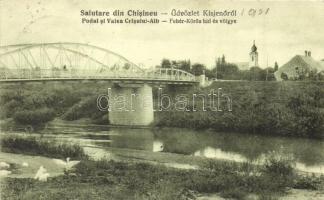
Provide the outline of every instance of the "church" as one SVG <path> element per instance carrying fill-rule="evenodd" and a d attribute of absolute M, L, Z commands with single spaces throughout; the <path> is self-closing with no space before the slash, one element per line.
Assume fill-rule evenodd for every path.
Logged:
<path fill-rule="evenodd" d="M 253 41 L 253 46 L 251 47 L 251 51 L 249 55 L 250 57 L 249 64 L 249 68 L 254 67 L 259 67 L 258 60 L 258 55 L 257 48 L 255 44 L 255 41 Z"/>
<path fill-rule="evenodd" d="M 247 62 L 239 62 L 233 63 L 237 65 L 240 70 L 248 70 L 252 67 L 259 67 L 259 63 L 258 62 L 259 58 L 258 57 L 259 55 L 257 50 L 257 46 L 255 45 L 255 41 L 253 41 L 253 46 L 252 44 L 251 50 L 249 54 L 249 61 Z"/>

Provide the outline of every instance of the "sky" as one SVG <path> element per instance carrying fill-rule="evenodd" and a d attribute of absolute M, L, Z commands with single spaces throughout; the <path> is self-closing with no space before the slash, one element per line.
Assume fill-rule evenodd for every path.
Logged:
<path fill-rule="evenodd" d="M 174 60 L 190 59 L 192 63 L 202 63 L 209 67 L 213 66 L 217 57 L 225 54 L 227 62 L 248 62 L 249 54 L 254 39 L 258 48 L 259 56 L 259 63 L 261 67 L 272 66 L 276 60 L 280 66 L 284 64 L 296 54 L 303 54 L 304 50 L 312 50 L 312 57 L 317 60 L 324 59 L 324 1 L 299 1 L 281 2 L 257 1 L 253 2 L 247 1 L 169 0 L 160 1 L 146 0 L 133 1 L 127 0 L 34 0 L 23 1 L 19 0 L 0 0 L 0 45 L 25 43 L 62 42 L 70 42 L 87 43 L 105 48 L 120 54 L 135 63 L 148 67 L 158 65 L 164 57 Z M 129 24 L 81 24 L 80 9 L 106 11 L 136 9 L 170 13 L 160 18 L 168 20 L 172 9 L 202 10 L 207 9 L 221 11 L 226 9 L 229 10 L 246 11 L 252 8 L 261 9 L 269 9 L 268 14 L 254 17 L 246 15 L 237 17 L 238 23 L 230 25 L 222 24 L 170 24 L 166 23 L 156 24 L 139 24 L 135 25 Z"/>

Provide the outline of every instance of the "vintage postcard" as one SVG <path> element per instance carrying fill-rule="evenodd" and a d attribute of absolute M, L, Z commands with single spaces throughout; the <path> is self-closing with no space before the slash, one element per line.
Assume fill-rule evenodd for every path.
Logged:
<path fill-rule="evenodd" d="M 226 199 L 257 200 L 324 199 L 324 1 L 272 1 L 168 0 L 0 0 L 0 200 L 70 199 L 75 200 L 219 200 Z"/>

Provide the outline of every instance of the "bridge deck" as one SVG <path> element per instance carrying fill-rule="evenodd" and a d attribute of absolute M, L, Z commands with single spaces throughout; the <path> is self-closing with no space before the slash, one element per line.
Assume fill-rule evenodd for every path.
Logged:
<path fill-rule="evenodd" d="M 189 80 L 191 81 L 185 80 L 179 80 L 161 79 L 151 78 L 153 79 L 142 78 L 142 79 L 137 77 L 135 78 L 103 78 L 99 77 L 101 78 L 52 78 L 32 79 L 0 79 L 0 83 L 5 83 L 34 82 L 38 82 L 59 81 L 106 81 L 120 83 L 140 83 L 157 84 L 178 85 L 192 85 L 197 84 L 200 82 L 197 80 Z"/>

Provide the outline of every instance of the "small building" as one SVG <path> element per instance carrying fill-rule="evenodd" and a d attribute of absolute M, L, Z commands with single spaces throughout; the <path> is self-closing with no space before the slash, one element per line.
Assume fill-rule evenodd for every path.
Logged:
<path fill-rule="evenodd" d="M 324 60 L 323 58 L 320 62 L 320 64 L 322 67 L 323 69 L 324 67 Z"/>
<path fill-rule="evenodd" d="M 311 51 L 305 51 L 305 55 L 297 55 L 292 58 L 292 59 L 282 66 L 275 72 L 275 76 L 276 80 L 280 81 L 283 80 L 299 80 L 301 79 L 310 77 L 311 75 L 324 72 L 324 65 L 322 61 L 317 61 L 313 59 L 311 55 Z"/>

